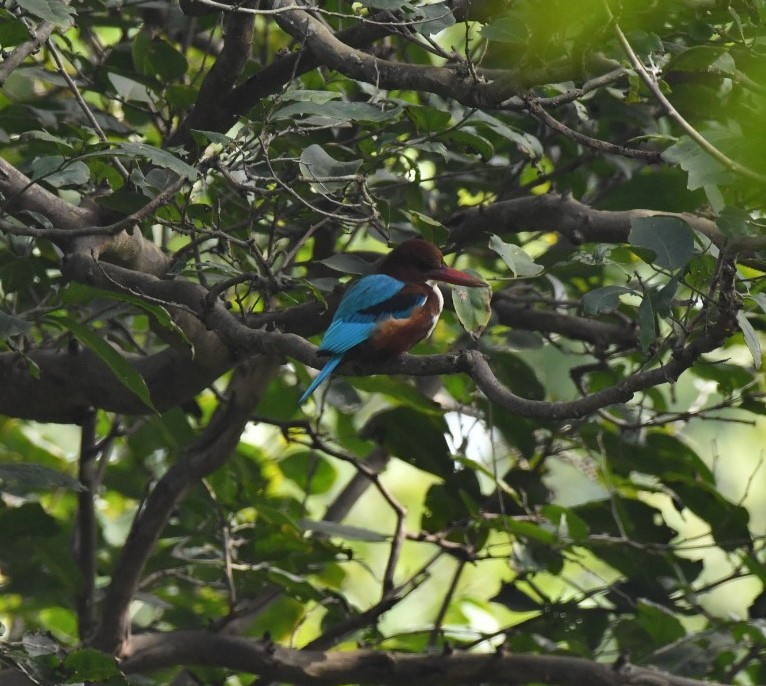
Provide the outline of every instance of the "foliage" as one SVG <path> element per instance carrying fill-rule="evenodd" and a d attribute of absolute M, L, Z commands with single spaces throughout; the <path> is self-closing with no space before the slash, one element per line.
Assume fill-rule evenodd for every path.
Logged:
<path fill-rule="evenodd" d="M 0 676 L 20 671 L 34 683 L 168 683 L 184 669 L 197 683 L 304 682 L 390 682 L 625 683 L 646 668 L 662 669 L 668 677 L 766 684 L 766 523 L 764 510 L 762 333 L 766 328 L 765 137 L 766 5 L 763 0 L 635 2 L 500 0 L 214 3 L 13 0 L 0 11 L 0 380 L 0 620 Z M 416 234 L 442 245 L 448 261 L 491 282 L 492 291 L 454 289 L 434 335 L 401 360 L 349 362 L 303 407 L 296 401 L 323 360 L 314 347 L 350 277 L 368 273 L 386 249 Z"/>

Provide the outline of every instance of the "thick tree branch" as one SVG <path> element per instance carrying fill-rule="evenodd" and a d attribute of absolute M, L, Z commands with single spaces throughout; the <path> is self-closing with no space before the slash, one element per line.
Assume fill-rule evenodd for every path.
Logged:
<path fill-rule="evenodd" d="M 151 491 L 136 517 L 115 568 L 101 608 L 100 624 L 91 642 L 93 646 L 108 652 L 116 651 L 129 631 L 128 606 L 137 590 L 141 575 L 158 539 L 174 509 L 192 485 L 224 464 L 236 446 L 254 408 L 260 400 L 278 368 L 278 364 L 273 358 L 257 356 L 236 370 L 228 387 L 227 400 L 221 404 L 207 428 L 199 438 L 185 449 L 179 459 L 163 476 Z"/>
<path fill-rule="evenodd" d="M 218 102 L 198 106 L 174 135 L 171 144 L 176 145 L 189 143 L 189 129 L 196 128 L 224 131 L 232 126 L 237 116 L 245 113 L 264 98 L 276 93 L 294 78 L 315 69 L 323 64 L 317 56 L 303 51 L 296 51 L 280 57 L 240 84 Z M 379 12 L 371 16 L 369 21 L 360 21 L 355 25 L 337 32 L 334 37 L 342 44 L 351 48 L 361 49 L 397 32 L 400 22 L 389 12 Z M 457 22 L 469 20 L 485 21 L 494 16 L 498 9 L 497 0 L 457 0 L 449 4 Z M 540 81 L 556 80 L 559 75 L 535 73 L 526 70 L 513 75 L 509 72 L 502 72 L 503 77 L 513 81 L 521 89 Z M 574 76 L 569 72 L 558 80 L 570 79 Z M 239 16 L 244 13 L 241 8 L 236 8 L 234 16 Z M 606 67 L 600 62 L 595 67 L 599 70 Z"/>
<path fill-rule="evenodd" d="M 226 129 L 232 122 L 230 113 L 226 105 L 226 100 L 252 54 L 253 31 L 255 23 L 255 14 L 232 13 L 228 15 L 225 21 L 223 49 L 203 81 L 194 107 L 179 131 L 174 134 L 171 144 L 178 144 L 182 139 L 187 140 L 191 129 L 200 129 L 219 128 L 218 123 L 225 123 L 221 128 Z"/>
<path fill-rule="evenodd" d="M 500 292 L 493 297 L 492 308 L 497 314 L 500 323 L 519 329 L 560 334 L 569 338 L 588 342 L 603 350 L 611 345 L 629 348 L 635 348 L 638 344 L 637 333 L 635 327 L 615 324 L 536 308 L 515 299 L 512 292 Z"/>
<path fill-rule="evenodd" d="M 676 213 L 643 209 L 612 211 L 594 209 L 569 196 L 547 194 L 539 196 L 530 196 L 502 201 L 486 206 L 479 206 L 459 212 L 448 221 L 452 242 L 458 247 L 475 244 L 479 234 L 502 233 L 515 233 L 532 230 L 558 232 L 577 245 L 586 242 L 627 243 L 632 221 L 636 218 L 654 216 L 678 216 L 721 248 L 728 243 L 726 235 L 722 234 L 713 221 L 690 213 Z M 766 238 L 762 237 L 738 239 L 737 246 L 741 249 L 758 249 L 766 244 Z"/>
<path fill-rule="evenodd" d="M 32 181 L 0 156 L 0 192 L 7 198 L 3 210 L 28 222 L 33 221 L 22 214 L 24 210 L 43 214 L 59 231 L 49 237 L 65 252 L 75 250 L 94 253 L 109 261 L 144 272 L 157 275 L 164 275 L 170 261 L 153 242 L 144 238 L 136 226 L 119 223 L 109 228 L 109 232 L 114 234 L 105 238 L 97 228 L 93 233 L 83 236 L 81 229 L 88 227 L 100 227 L 102 216 L 97 206 L 74 206 Z M 175 184 L 171 184 L 172 193 L 168 196 L 160 194 L 164 202 L 178 189 Z M 152 209 L 156 209 L 155 200 L 147 203 Z"/>
<path fill-rule="evenodd" d="M 469 374 L 489 399 L 519 416 L 542 419 L 560 419 L 581 417 L 606 406 L 630 400 L 635 393 L 657 385 L 674 381 L 702 355 L 719 347 L 730 333 L 738 329 L 731 324 L 738 305 L 732 302 L 721 307 L 721 321 L 684 348 L 675 351 L 672 359 L 656 368 L 634 374 L 614 386 L 580 399 L 566 402 L 535 401 L 522 398 L 512 393 L 496 378 L 484 356 L 475 350 L 442 355 L 422 356 L 405 355 L 386 362 L 370 362 L 350 361 L 341 365 L 335 373 L 361 376 L 380 373 L 388 374 L 429 375 L 463 372 Z M 299 336 L 246 328 L 218 300 L 210 310 L 200 306 L 204 299 L 204 288 L 190 284 L 163 281 L 110 265 L 100 265 L 80 259 L 76 271 L 80 280 L 107 288 L 121 284 L 133 293 L 157 297 L 184 305 L 193 311 L 235 351 L 241 354 L 266 354 L 278 357 L 288 356 L 316 368 L 323 366 L 325 359 L 317 354 L 317 348 Z"/>
<path fill-rule="evenodd" d="M 99 224 L 99 214 L 96 208 L 89 208 L 77 207 L 63 200 L 28 178 L 7 161 L 0 157 L 0 192 L 5 196 L 4 213 L 15 214 L 24 209 L 44 215 L 55 227 L 67 229 Z"/>
<path fill-rule="evenodd" d="M 470 107 L 495 107 L 516 93 L 516 89 L 504 81 L 499 81 L 488 83 L 477 80 L 472 74 L 444 67 L 404 64 L 378 58 L 345 44 L 322 23 L 296 5 L 295 10 L 276 15 L 275 20 L 281 28 L 308 48 L 320 63 L 349 77 L 370 83 L 380 88 L 395 89 L 410 89 L 434 93 Z M 286 0 L 276 0 L 273 4 L 275 9 L 295 6 Z"/>
<path fill-rule="evenodd" d="M 515 686 L 528 683 L 549 684 L 553 686 L 625 686 L 639 684 L 658 686 L 711 686 L 711 682 L 705 682 L 629 665 L 620 668 L 580 658 L 549 655 L 532 655 L 497 652 L 488 654 L 455 651 L 448 654 L 411 654 L 365 650 L 329 652 L 289 649 L 266 642 L 199 631 L 181 631 L 168 634 L 137 634 L 127 643 L 121 668 L 127 673 L 140 673 L 178 665 L 194 665 L 226 668 L 258 675 L 277 682 L 325 685 L 355 683 L 438 685 L 488 683 Z"/>

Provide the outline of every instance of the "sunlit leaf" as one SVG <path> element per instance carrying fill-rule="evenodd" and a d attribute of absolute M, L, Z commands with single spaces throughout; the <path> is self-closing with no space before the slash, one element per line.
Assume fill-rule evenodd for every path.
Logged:
<path fill-rule="evenodd" d="M 350 540 L 355 540 L 371 542 L 385 542 L 389 537 L 371 530 L 353 526 L 327 521 L 316 521 L 303 519 L 298 522 L 300 527 L 305 530 L 312 531 L 331 536 L 336 536 Z"/>
<path fill-rule="evenodd" d="M 491 318 L 491 290 L 487 288 L 479 288 L 459 286 L 453 286 L 452 291 L 452 299 L 456 314 L 464 329 L 470 333 L 473 337 L 477 337 L 485 328 Z M 479 274 L 472 270 L 464 270 L 469 273 L 480 278 Z"/>
<path fill-rule="evenodd" d="M 755 369 L 757 370 L 761 368 L 762 360 L 762 351 L 759 337 L 753 326 L 748 319 L 745 311 L 739 310 L 736 315 L 737 322 L 743 334 L 745 342 L 752 356 Z"/>
<path fill-rule="evenodd" d="M 512 272 L 515 277 L 529 277 L 538 275 L 544 270 L 544 266 L 535 263 L 523 249 L 516 245 L 503 242 L 498 236 L 494 235 L 490 238 L 489 247 L 499 255 Z"/>

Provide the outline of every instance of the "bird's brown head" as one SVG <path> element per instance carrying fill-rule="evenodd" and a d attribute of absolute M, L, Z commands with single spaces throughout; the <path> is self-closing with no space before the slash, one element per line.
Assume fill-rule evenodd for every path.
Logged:
<path fill-rule="evenodd" d="M 446 265 L 441 251 L 434 244 L 422 239 L 411 239 L 402 243 L 384 258 L 379 268 L 379 272 L 409 283 L 421 283 L 431 280 L 471 287 L 488 287 L 487 283 L 471 275 Z"/>

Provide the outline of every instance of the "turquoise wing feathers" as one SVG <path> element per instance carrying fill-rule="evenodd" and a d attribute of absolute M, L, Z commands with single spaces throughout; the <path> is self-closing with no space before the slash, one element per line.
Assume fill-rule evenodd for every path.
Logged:
<path fill-rule="evenodd" d="M 426 296 L 420 293 L 408 293 L 404 282 L 384 274 L 375 274 L 364 277 L 350 287 L 343 298 L 319 347 L 319 352 L 330 353 L 331 357 L 300 399 L 298 404 L 302 404 L 339 364 L 347 352 L 370 339 L 379 323 L 390 318 L 403 319 L 409 317 L 416 308 L 422 306 L 426 300 Z"/>

